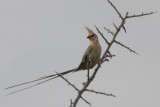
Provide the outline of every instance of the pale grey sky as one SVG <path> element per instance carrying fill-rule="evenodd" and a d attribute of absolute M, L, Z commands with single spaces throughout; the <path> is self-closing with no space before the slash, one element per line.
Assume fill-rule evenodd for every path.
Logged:
<path fill-rule="evenodd" d="M 0 3 L 0 79 L 0 107 L 68 107 L 71 99 L 75 98 L 77 94 L 73 88 L 69 86 L 61 79 L 56 79 L 39 86 L 33 88 L 7 97 L 3 96 L 8 92 L 3 90 L 5 87 L 37 78 L 38 77 L 54 73 L 55 71 L 60 72 L 74 68 L 78 65 L 84 52 L 90 42 L 86 39 L 87 33 L 84 26 L 90 27 L 94 32 L 98 34 L 103 51 L 106 47 L 105 43 L 99 35 L 94 27 L 96 24 L 106 37 L 112 36 L 106 32 L 102 27 L 106 27 L 114 30 L 113 23 L 119 24 L 120 20 L 118 16 L 111 6 L 107 2 L 106 0 L 1 0 Z M 91 83 L 90 88 L 108 93 L 112 93 L 116 95 L 116 98 L 92 94 L 86 92 L 83 96 L 89 101 L 90 101 L 93 107 L 107 107 L 105 106 L 114 107 L 160 107 L 159 99 L 160 93 L 160 41 L 160 14 L 158 13 L 153 15 L 127 20 L 126 24 L 127 32 L 121 31 L 117 39 L 128 46 L 137 51 L 141 55 L 136 55 L 118 45 L 114 45 L 111 49 L 112 54 L 116 54 L 116 56 L 107 63 L 103 64 L 103 65 L 92 84 Z M 115 1 L 113 2 L 123 15 L 128 11 L 130 15 L 134 14 L 138 14 L 142 12 L 159 11 L 160 10 L 159 6 L 160 2 L 159 0 L 121 0 Z M 72 74 L 65 76 L 78 87 L 82 87 L 81 83 L 87 80 L 85 71 Z M 90 107 L 81 100 L 76 107 Z"/>

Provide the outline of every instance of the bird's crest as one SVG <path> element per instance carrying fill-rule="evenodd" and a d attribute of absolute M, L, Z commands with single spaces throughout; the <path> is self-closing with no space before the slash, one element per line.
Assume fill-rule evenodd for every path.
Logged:
<path fill-rule="evenodd" d="M 86 30 L 88 31 L 88 35 L 93 35 L 94 33 L 92 30 L 85 26 Z"/>

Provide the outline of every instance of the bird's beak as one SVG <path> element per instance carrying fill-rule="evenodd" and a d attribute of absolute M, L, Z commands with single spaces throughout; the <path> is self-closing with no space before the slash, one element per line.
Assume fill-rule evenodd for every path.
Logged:
<path fill-rule="evenodd" d="M 88 38 L 90 38 L 94 36 L 95 35 L 88 35 L 87 39 Z"/>
<path fill-rule="evenodd" d="M 91 36 L 92 35 L 88 35 L 87 38 L 90 38 Z"/>

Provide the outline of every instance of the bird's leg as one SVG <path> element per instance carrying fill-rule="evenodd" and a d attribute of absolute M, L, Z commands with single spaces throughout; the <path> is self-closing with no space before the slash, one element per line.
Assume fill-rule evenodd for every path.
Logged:
<path fill-rule="evenodd" d="M 90 78 L 89 74 L 90 76 L 89 69 L 87 69 L 87 81 L 86 82 L 82 82 L 82 84 L 84 87 L 89 80 Z"/>
<path fill-rule="evenodd" d="M 109 59 L 106 57 L 108 56 L 104 57 L 102 62 L 103 64 L 106 60 L 108 63 Z"/>
<path fill-rule="evenodd" d="M 87 66 L 88 70 L 87 68 L 87 82 L 88 82 L 90 78 L 89 67 L 91 63 L 91 59 L 92 58 L 88 57 Z"/>
<path fill-rule="evenodd" d="M 89 72 L 89 68 L 87 71 L 87 81 L 89 81 L 89 76 L 90 78 L 89 74 L 90 76 Z"/>
<path fill-rule="evenodd" d="M 117 56 L 113 54 L 111 54 L 110 51 L 107 55 L 107 57 L 111 58 Z"/>
<path fill-rule="evenodd" d="M 103 59 L 102 63 L 106 61 L 108 62 L 110 57 L 111 60 L 111 58 L 116 56 L 117 55 L 112 55 L 109 51 L 107 54 Z"/>

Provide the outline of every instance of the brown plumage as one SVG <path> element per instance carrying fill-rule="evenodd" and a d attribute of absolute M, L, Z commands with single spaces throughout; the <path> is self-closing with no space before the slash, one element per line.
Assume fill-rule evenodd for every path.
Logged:
<path fill-rule="evenodd" d="M 87 27 L 85 28 L 88 30 L 89 34 L 87 38 L 90 40 L 90 44 L 84 54 L 82 58 L 82 60 L 80 64 L 77 69 L 78 70 L 83 70 L 92 69 L 99 61 L 101 54 L 101 47 L 99 43 L 97 35 L 91 30 Z"/>

